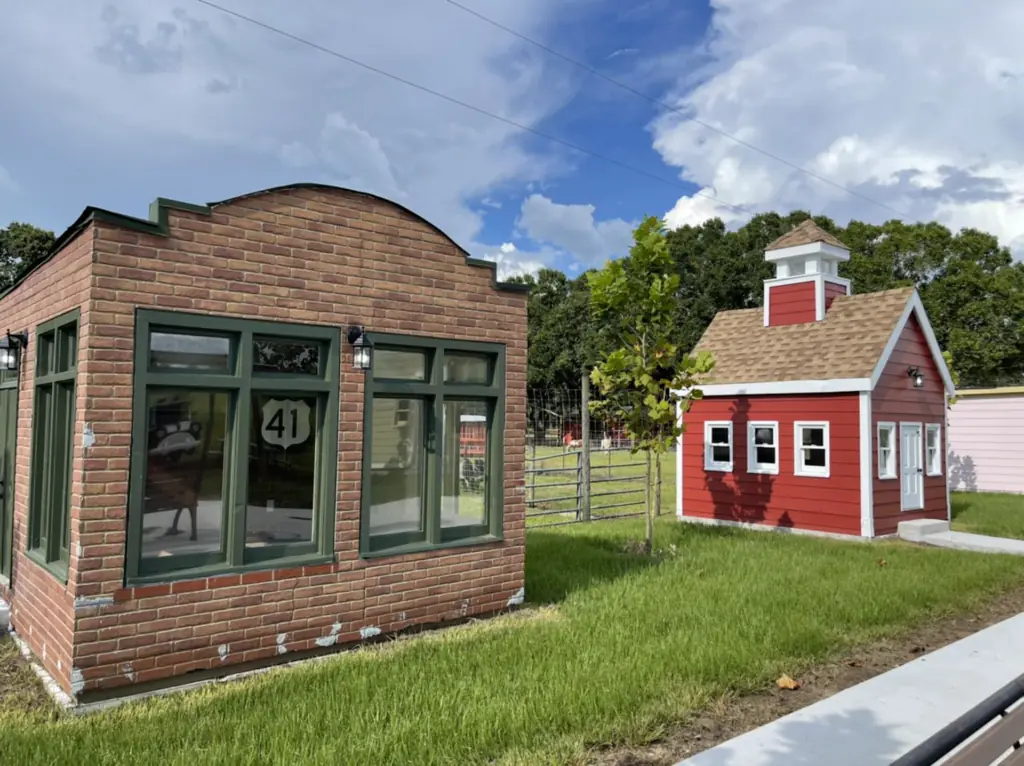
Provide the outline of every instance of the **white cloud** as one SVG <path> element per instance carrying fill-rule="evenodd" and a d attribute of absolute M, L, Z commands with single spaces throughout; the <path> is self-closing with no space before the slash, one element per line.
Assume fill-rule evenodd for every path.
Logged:
<path fill-rule="evenodd" d="M 298 180 L 348 184 L 397 199 L 434 222 L 464 246 L 472 243 L 482 227 L 483 210 L 474 202 L 503 185 L 539 180 L 564 166 L 558 156 L 525 141 L 521 131 L 195 3 L 182 10 L 174 0 L 121 0 L 116 8 L 68 0 L 53 0 L 44 11 L 29 3 L 10 7 L 0 28 L 0 71 L 18 71 L 18 78 L 0 78 L 0 103 L 17 115 L 38 154 L 65 168 L 85 157 L 103 157 L 104 172 L 78 181 L 89 195 L 75 204 L 95 203 L 126 210 L 125 197 L 137 209 L 157 195 L 204 201 Z M 575 86 L 564 68 L 549 68 L 550 60 L 512 36 L 452 7 L 413 0 L 349 4 L 309 0 L 298 14 L 271 0 L 253 0 L 228 6 L 314 42 L 525 125 L 537 123 L 563 105 Z M 531 36 L 542 37 L 558 7 L 543 0 L 526 0 L 501 8 L 500 21 Z M 12 134 L 0 119 L 0 147 Z"/>
<path fill-rule="evenodd" d="M 540 194 L 532 194 L 524 200 L 517 225 L 534 241 L 549 244 L 572 255 L 587 266 L 600 266 L 609 258 L 625 254 L 631 243 L 634 224 L 617 218 L 597 222 L 594 217 L 595 209 L 593 205 L 559 204 Z"/>
<path fill-rule="evenodd" d="M 551 266 L 551 258 L 554 253 L 529 253 L 519 251 L 513 242 L 505 242 L 495 249 L 481 246 L 480 258 L 498 263 L 498 279 L 505 280 L 517 276 L 530 274 L 535 275 L 543 268 Z"/>
<path fill-rule="evenodd" d="M 989 0 L 982 14 L 971 4 L 910 0 L 894 5 L 884 0 L 773 0 L 712 0 L 713 23 L 702 53 L 710 63 L 707 75 L 695 88 L 689 74 L 681 75 L 673 102 L 687 114 L 897 210 L 911 219 L 937 219 L 952 227 L 975 226 L 988 229 L 1019 250 L 1024 250 L 1024 217 L 1018 214 L 1024 193 L 1024 49 L 1019 44 L 1019 30 L 1024 27 L 1024 6 L 1014 0 Z M 807 208 L 845 220 L 851 217 L 879 221 L 896 215 L 740 145 L 671 112 L 653 122 L 654 147 L 668 163 L 683 168 L 682 177 L 724 201 L 756 210 Z M 747 215 L 698 197 L 679 199 L 668 217 L 673 224 L 692 223 L 716 214 L 734 223 Z"/>

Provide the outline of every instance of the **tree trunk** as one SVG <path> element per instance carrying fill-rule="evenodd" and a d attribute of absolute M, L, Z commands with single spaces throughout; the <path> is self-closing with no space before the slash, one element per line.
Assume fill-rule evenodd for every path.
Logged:
<path fill-rule="evenodd" d="M 645 491 L 646 531 L 645 552 L 649 555 L 653 550 L 653 532 L 654 523 L 652 497 L 652 458 L 650 450 L 646 450 L 646 472 Z"/>
<path fill-rule="evenodd" d="M 655 476 L 654 515 L 660 517 L 662 510 L 662 456 L 660 452 L 655 455 Z"/>

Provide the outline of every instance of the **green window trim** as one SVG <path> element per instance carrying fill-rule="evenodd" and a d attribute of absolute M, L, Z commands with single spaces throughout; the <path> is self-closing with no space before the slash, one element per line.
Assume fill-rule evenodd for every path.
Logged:
<path fill-rule="evenodd" d="M 154 310 L 136 309 L 131 455 L 125 580 L 128 585 L 202 577 L 215 574 L 323 563 L 334 560 L 338 450 L 341 339 L 340 328 Z M 183 391 L 210 397 L 210 423 L 220 424 L 213 416 L 215 396 L 223 406 L 221 461 L 219 549 L 144 557 L 143 538 L 146 511 L 151 407 L 149 396 Z M 260 548 L 247 544 L 252 481 L 261 479 L 250 471 L 254 407 L 261 398 L 276 396 L 313 401 L 307 408 L 311 424 L 306 439 L 313 438 L 313 476 L 310 538 L 291 542 L 270 541 Z M 150 338 L 151 332 L 230 339 L 225 371 L 151 370 Z M 314 373 L 254 372 L 254 341 L 287 341 L 318 350 Z M 284 428 L 285 412 L 279 411 L 281 423 L 273 427 Z M 212 431 L 204 437 L 212 442 Z"/>
<path fill-rule="evenodd" d="M 77 373 L 80 310 L 75 309 L 37 326 L 35 334 L 35 378 L 33 382 L 32 440 L 29 527 L 27 555 L 60 580 L 67 582 L 70 553 L 70 507 L 76 415 Z"/>
<path fill-rule="evenodd" d="M 367 337 L 374 348 L 371 369 L 365 372 L 363 427 L 363 454 L 360 529 L 360 554 L 363 559 L 462 546 L 479 545 L 503 541 L 505 398 L 505 345 L 499 344 L 367 332 Z M 424 444 L 425 466 L 421 499 L 423 518 L 423 531 L 371 535 L 374 410 L 374 399 L 420 400 L 424 408 Z M 443 463 L 445 434 L 443 426 L 446 402 L 484 403 L 487 407 L 486 434 L 485 518 L 482 524 L 442 527 Z M 423 352 L 426 358 L 426 381 L 374 377 L 377 353 L 381 350 Z M 489 360 L 488 383 L 482 384 L 444 382 L 445 354 L 461 357 L 481 357 Z"/>

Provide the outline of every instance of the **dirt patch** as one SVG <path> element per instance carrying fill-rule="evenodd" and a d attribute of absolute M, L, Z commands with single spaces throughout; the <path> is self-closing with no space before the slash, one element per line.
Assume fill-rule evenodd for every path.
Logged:
<path fill-rule="evenodd" d="M 0 716 L 7 714 L 50 714 L 56 709 L 41 683 L 21 654 L 17 646 L 9 636 L 0 636 Z"/>
<path fill-rule="evenodd" d="M 834 661 L 814 668 L 797 676 L 801 688 L 790 691 L 773 687 L 760 693 L 724 698 L 683 724 L 669 728 L 664 736 L 642 747 L 612 747 L 593 752 L 587 763 L 593 766 L 668 766 L 763 725 L 967 636 L 995 623 L 1024 612 L 1024 588 L 1005 593 L 972 614 L 935 620 L 900 638 L 863 646 Z"/>

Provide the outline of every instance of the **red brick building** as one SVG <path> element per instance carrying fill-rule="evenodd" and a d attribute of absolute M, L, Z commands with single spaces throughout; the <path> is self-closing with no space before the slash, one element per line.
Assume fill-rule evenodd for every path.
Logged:
<path fill-rule="evenodd" d="M 895 534 L 899 520 L 949 517 L 945 424 L 948 399 L 955 389 L 925 312 L 914 287 L 852 296 L 850 282 L 838 276 L 838 263 L 849 258 L 847 247 L 809 220 L 769 245 L 765 258 L 776 265 L 776 277 L 765 282 L 763 308 L 718 313 L 696 348 L 713 354 L 716 364 L 700 400 L 684 415 L 685 430 L 678 449 L 677 510 L 680 519 L 711 523 L 739 524 L 865 537 Z"/>
<path fill-rule="evenodd" d="M 298 185 L 262 191 L 206 206 L 157 199 L 147 221 L 89 207 L 58 240 L 55 251 L 0 298 L 4 329 L 0 394 L 3 500 L 0 530 L 0 597 L 11 603 L 13 627 L 63 688 L 77 697 L 127 684 L 143 685 L 338 646 L 418 625 L 495 612 L 522 600 L 525 528 L 523 498 L 527 298 L 520 287 L 497 283 L 494 264 L 473 260 L 434 226 L 394 203 L 366 194 L 317 185 Z"/>

